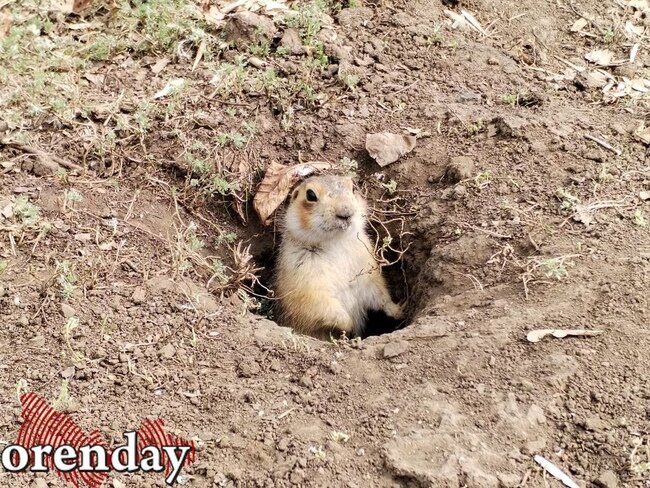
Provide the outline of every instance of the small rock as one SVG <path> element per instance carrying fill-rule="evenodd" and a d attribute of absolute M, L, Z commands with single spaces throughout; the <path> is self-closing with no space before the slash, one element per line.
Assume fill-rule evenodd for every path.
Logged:
<path fill-rule="evenodd" d="M 34 160 L 27 160 L 23 162 L 22 166 L 22 170 L 26 172 L 30 172 L 39 177 L 47 176 L 55 174 L 60 168 L 58 164 L 53 161 L 46 159 L 39 158 Z"/>
<path fill-rule="evenodd" d="M 644 201 L 650 200 L 650 191 L 641 191 L 639 194 L 639 198 Z"/>
<path fill-rule="evenodd" d="M 626 77 L 632 79 L 637 78 L 638 66 L 633 63 L 625 63 L 616 67 L 614 70 L 614 74 L 622 77 Z"/>
<path fill-rule="evenodd" d="M 594 484 L 601 488 L 618 488 L 618 479 L 617 474 L 610 470 L 607 470 L 600 474 L 600 476 L 594 480 Z"/>
<path fill-rule="evenodd" d="M 494 119 L 493 122 L 499 134 L 506 137 L 523 137 L 525 127 L 529 124 L 526 120 L 517 116 L 509 115 L 507 116 L 500 116 Z"/>
<path fill-rule="evenodd" d="M 61 375 L 64 379 L 68 379 L 73 377 L 76 371 L 75 366 L 71 366 L 67 368 L 66 368 L 60 373 Z"/>
<path fill-rule="evenodd" d="M 277 446 L 277 450 L 282 451 L 286 451 L 289 445 L 289 441 L 288 438 L 283 438 L 278 442 Z"/>
<path fill-rule="evenodd" d="M 519 486 L 521 481 L 521 477 L 519 475 L 513 474 L 499 473 L 497 477 L 501 488 L 514 488 Z"/>
<path fill-rule="evenodd" d="M 257 375 L 262 371 L 259 365 L 256 361 L 250 360 L 245 360 L 238 364 L 238 372 L 239 376 L 245 378 L 249 378 Z"/>
<path fill-rule="evenodd" d="M 483 99 L 481 93 L 468 91 L 469 92 L 465 92 L 461 93 L 460 97 L 460 101 L 463 102 L 479 102 Z"/>
<path fill-rule="evenodd" d="M 581 424 L 582 427 L 589 431 L 599 431 L 606 430 L 608 427 L 606 423 L 597 416 L 593 416 L 585 419 Z"/>
<path fill-rule="evenodd" d="M 408 351 L 409 347 L 409 343 L 406 341 L 396 341 L 388 343 L 384 346 L 383 351 L 383 358 L 392 358 L 400 355 Z"/>
<path fill-rule="evenodd" d="M 226 35 L 229 41 L 248 43 L 252 42 L 269 41 L 274 37 L 276 30 L 274 22 L 268 17 L 259 15 L 249 11 L 242 11 L 234 14 L 230 17 L 229 22 L 225 28 Z"/>
<path fill-rule="evenodd" d="M 132 302 L 136 304 L 142 304 L 145 300 L 146 296 L 146 292 L 144 288 L 140 287 L 136 287 L 131 298 Z"/>
<path fill-rule="evenodd" d="M 545 449 L 547 444 L 546 439 L 541 438 L 536 440 L 526 442 L 522 451 L 525 454 L 532 455 L 539 454 Z"/>
<path fill-rule="evenodd" d="M 68 304 L 66 303 L 62 303 L 61 305 L 61 309 L 62 313 L 65 318 L 70 318 L 75 316 L 76 312 L 74 308 Z"/>
<path fill-rule="evenodd" d="M 302 39 L 299 32 L 295 29 L 291 28 L 285 29 L 285 31 L 280 41 L 280 45 L 288 50 L 289 53 L 293 55 L 299 55 L 305 53 L 305 48 L 302 42 Z"/>
<path fill-rule="evenodd" d="M 299 383 L 302 386 L 310 389 L 314 387 L 311 377 L 306 374 L 300 378 Z"/>
<path fill-rule="evenodd" d="M 171 344 L 167 344 L 160 349 L 159 352 L 160 357 L 164 358 L 165 359 L 170 359 L 175 355 L 176 351 L 175 347 Z"/>
<path fill-rule="evenodd" d="M 341 365 L 336 361 L 332 361 L 330 364 L 329 369 L 331 373 L 335 375 L 341 373 L 343 369 Z"/>
<path fill-rule="evenodd" d="M 603 88 L 609 81 L 607 76 L 598 71 L 589 71 L 585 70 L 585 71 L 578 73 L 574 81 L 575 84 L 580 88 L 587 91 L 594 90 L 599 90 Z"/>
<path fill-rule="evenodd" d="M 460 156 L 456 157 L 453 157 L 447 166 L 445 171 L 445 175 L 448 180 L 453 183 L 457 183 L 461 181 L 472 177 L 474 170 L 474 163 L 472 159 L 466 156 Z"/>

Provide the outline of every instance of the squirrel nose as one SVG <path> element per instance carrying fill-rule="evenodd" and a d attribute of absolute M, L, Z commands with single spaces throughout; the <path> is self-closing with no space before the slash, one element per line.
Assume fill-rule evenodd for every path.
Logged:
<path fill-rule="evenodd" d="M 347 221 L 353 216 L 354 212 L 354 210 L 350 207 L 345 207 L 338 209 L 336 213 L 336 217 L 339 219 Z"/>

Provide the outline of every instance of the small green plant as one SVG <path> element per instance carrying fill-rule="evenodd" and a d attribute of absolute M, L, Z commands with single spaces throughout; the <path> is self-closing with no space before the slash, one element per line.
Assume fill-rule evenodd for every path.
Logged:
<path fill-rule="evenodd" d="M 219 245 L 224 243 L 228 244 L 232 244 L 237 241 L 238 237 L 236 233 L 232 232 L 223 232 L 218 236 L 217 241 L 217 245 Z"/>
<path fill-rule="evenodd" d="M 519 105 L 519 95 L 517 94 L 509 94 L 502 96 L 502 102 L 507 105 L 515 106 Z"/>
<path fill-rule="evenodd" d="M 343 432 L 337 431 L 335 431 L 331 433 L 331 437 L 333 441 L 340 443 L 347 443 L 350 439 L 350 435 L 347 434 Z"/>
<path fill-rule="evenodd" d="M 251 44 L 248 48 L 248 50 L 252 55 L 260 57 L 266 57 L 270 55 L 271 49 L 269 43 L 266 41 L 262 41 L 257 44 Z"/>
<path fill-rule="evenodd" d="M 389 195 L 393 195 L 397 190 L 397 183 L 395 180 L 391 179 L 388 183 L 382 183 L 381 186 L 388 191 Z"/>
<path fill-rule="evenodd" d="M 13 205 L 13 213 L 23 225 L 30 226 L 35 224 L 40 220 L 40 215 L 38 207 L 31 203 L 26 196 L 20 196 Z"/>
<path fill-rule="evenodd" d="M 65 261 L 57 262 L 57 273 L 58 271 L 57 281 L 60 287 L 62 296 L 64 300 L 69 300 L 73 295 L 76 288 L 77 277 L 74 273 L 72 265 L 69 261 L 63 260 Z"/>
<path fill-rule="evenodd" d="M 217 144 L 222 147 L 231 146 L 231 145 L 238 149 L 242 148 L 247 144 L 248 140 L 242 133 L 236 132 L 222 133 L 217 136 Z"/>
<path fill-rule="evenodd" d="M 606 183 L 606 182 L 611 180 L 613 176 L 609 172 L 609 168 L 607 164 L 602 164 L 599 172 L 597 178 L 599 183 Z"/>
<path fill-rule="evenodd" d="M 8 267 L 8 262 L 3 260 L 1 261 L 0 262 L 0 276 L 1 276 L 7 271 Z"/>
<path fill-rule="evenodd" d="M 573 195 L 567 190 L 563 188 L 557 190 L 557 195 L 561 202 L 560 206 L 562 210 L 570 211 L 574 209 L 576 205 L 580 203 L 579 198 Z"/>
<path fill-rule="evenodd" d="M 565 266 L 563 258 L 551 258 L 540 262 L 540 268 L 542 272 L 546 277 L 555 279 L 560 280 L 568 276 L 568 272 Z"/>
<path fill-rule="evenodd" d="M 616 34 L 614 30 L 608 29 L 603 35 L 603 39 L 606 44 L 611 44 L 614 42 Z"/>
<path fill-rule="evenodd" d="M 344 169 L 346 174 L 353 177 L 357 176 L 358 167 L 358 163 L 357 161 L 346 156 L 341 159 L 340 164 Z"/>
<path fill-rule="evenodd" d="M 54 409 L 61 412 L 66 412 L 71 410 L 72 403 L 72 399 L 69 390 L 69 380 L 63 380 L 60 388 L 58 397 L 53 404 Z"/>
<path fill-rule="evenodd" d="M 71 356 L 72 362 L 79 362 L 83 361 L 84 357 L 81 353 L 75 351 L 72 345 L 73 331 L 79 327 L 80 323 L 79 319 L 75 317 L 69 317 L 64 326 L 64 337 Z"/>
<path fill-rule="evenodd" d="M 351 90 L 356 89 L 360 81 L 359 76 L 353 74 L 347 73 L 339 73 L 338 80 L 346 87 Z"/>
<path fill-rule="evenodd" d="M 74 204 L 81 202 L 83 199 L 82 195 L 77 191 L 72 189 L 70 190 L 66 190 L 64 194 L 64 211 L 68 208 L 74 208 Z"/>
<path fill-rule="evenodd" d="M 642 210 L 641 209 L 637 209 L 634 214 L 633 219 L 634 224 L 640 227 L 646 227 L 647 225 L 647 221 L 645 216 Z"/>
<path fill-rule="evenodd" d="M 222 177 L 218 175 L 214 175 L 209 181 L 206 187 L 206 191 L 212 196 L 218 194 L 224 196 L 231 194 L 238 190 L 239 190 L 239 184 L 236 182 L 232 183 Z"/>
<path fill-rule="evenodd" d="M 187 245 L 190 251 L 196 253 L 205 247 L 205 243 L 196 235 L 196 226 L 192 225 L 188 228 L 187 241 Z"/>
<path fill-rule="evenodd" d="M 219 285 L 224 285 L 228 283 L 228 278 L 226 272 L 227 269 L 225 265 L 219 258 L 214 258 L 211 260 L 212 276 L 209 281 L 216 281 Z"/>
<path fill-rule="evenodd" d="M 477 188 L 482 189 L 488 186 L 492 182 L 493 176 L 491 171 L 487 170 L 479 173 L 474 177 L 474 182 Z"/>
<path fill-rule="evenodd" d="M 470 123 L 465 126 L 467 133 L 471 136 L 478 134 L 482 131 L 484 127 L 483 122 L 482 120 L 477 120 L 476 122 Z"/>
<path fill-rule="evenodd" d="M 139 106 L 134 116 L 135 121 L 141 133 L 145 135 L 151 126 L 152 122 L 152 115 L 154 108 L 155 108 L 153 104 L 147 101 L 143 101 Z"/>
<path fill-rule="evenodd" d="M 200 175 L 207 174 L 211 168 L 211 164 L 206 161 L 202 159 L 195 158 L 191 153 L 186 154 L 186 158 L 189 162 L 193 173 Z"/>
<path fill-rule="evenodd" d="M 251 122 L 246 121 L 242 122 L 242 127 L 250 136 L 254 136 L 257 132 L 257 127 L 255 123 L 256 122 Z"/>

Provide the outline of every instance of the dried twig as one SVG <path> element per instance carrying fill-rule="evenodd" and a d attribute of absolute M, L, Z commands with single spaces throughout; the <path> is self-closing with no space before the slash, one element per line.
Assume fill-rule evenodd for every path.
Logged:
<path fill-rule="evenodd" d="M 70 170 L 74 170 L 79 172 L 83 172 L 83 168 L 80 166 L 70 162 L 55 155 L 46 152 L 40 149 L 9 139 L 0 139 L 0 146 L 5 146 L 13 148 L 34 156 L 41 160 L 44 164 L 53 163 L 66 169 Z"/>
<path fill-rule="evenodd" d="M 589 134 L 584 134 L 584 138 L 592 141 L 596 143 L 606 149 L 614 153 L 618 156 L 622 155 L 622 151 L 616 148 L 615 148 L 608 143 L 602 139 L 601 139 Z"/>

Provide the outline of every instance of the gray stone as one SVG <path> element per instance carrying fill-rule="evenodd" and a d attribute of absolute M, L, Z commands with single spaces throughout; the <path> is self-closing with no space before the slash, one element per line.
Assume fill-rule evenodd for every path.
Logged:
<path fill-rule="evenodd" d="M 617 474 L 610 470 L 607 470 L 600 474 L 598 478 L 593 481 L 595 485 L 601 488 L 616 488 L 619 486 Z"/>
<path fill-rule="evenodd" d="M 409 347 L 409 343 L 406 341 L 396 341 L 388 343 L 384 346 L 383 351 L 383 358 L 391 358 L 396 357 L 408 351 Z"/>
<path fill-rule="evenodd" d="M 66 303 L 62 303 L 61 305 L 61 309 L 62 313 L 65 318 L 70 318 L 75 316 L 76 312 L 74 308 L 68 304 Z"/>

